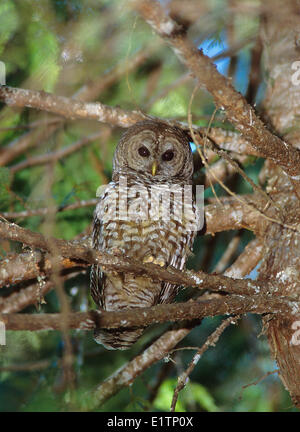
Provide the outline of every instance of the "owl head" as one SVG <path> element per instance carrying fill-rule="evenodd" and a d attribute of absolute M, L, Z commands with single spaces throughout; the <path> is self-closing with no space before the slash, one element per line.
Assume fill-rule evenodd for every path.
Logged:
<path fill-rule="evenodd" d="M 180 128 L 161 122 L 149 120 L 137 123 L 126 130 L 119 142 L 115 152 L 113 164 L 113 177 L 117 175 L 121 172 L 134 171 L 150 178 L 152 182 L 161 181 L 190 181 L 193 173 L 193 160 L 188 137 Z"/>

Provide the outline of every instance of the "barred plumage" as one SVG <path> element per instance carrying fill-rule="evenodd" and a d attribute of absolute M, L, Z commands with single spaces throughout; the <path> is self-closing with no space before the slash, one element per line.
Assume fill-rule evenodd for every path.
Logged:
<path fill-rule="evenodd" d="M 194 200 L 189 201 L 184 208 L 184 218 L 178 216 L 183 214 L 183 198 L 176 191 L 183 191 L 184 185 L 190 185 L 193 171 L 192 155 L 187 136 L 179 129 L 160 122 L 146 121 L 137 124 L 128 129 L 121 139 L 115 152 L 112 181 L 101 195 L 94 213 L 93 248 L 115 254 L 121 254 L 142 262 L 153 262 L 162 266 L 171 266 L 182 270 L 192 247 L 196 231 L 191 224 L 198 220 Z M 108 311 L 116 311 L 128 308 L 149 307 L 159 303 L 171 303 L 177 294 L 177 287 L 168 283 L 157 283 L 148 277 L 112 272 L 102 272 L 100 266 L 94 265 L 91 270 L 91 294 L 97 305 Z M 95 330 L 95 340 L 109 349 L 127 349 L 140 337 L 144 330 L 143 328 L 127 329 Z M 170 198 L 167 203 L 165 197 Z"/>

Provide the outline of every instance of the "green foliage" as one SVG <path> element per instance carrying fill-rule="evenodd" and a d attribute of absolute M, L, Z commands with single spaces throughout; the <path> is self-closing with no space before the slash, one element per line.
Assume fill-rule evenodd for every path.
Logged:
<path fill-rule="evenodd" d="M 9 168 L 4 167 L 0 167 L 0 210 L 6 208 L 7 208 L 8 205 L 11 199 L 10 188 L 11 178 L 11 174 Z"/>
<path fill-rule="evenodd" d="M 52 31 L 48 30 L 44 23 L 39 20 L 39 17 L 36 17 L 37 21 L 31 22 L 28 28 L 27 38 L 27 42 L 29 58 L 29 66 L 28 71 L 38 86 L 42 89 L 50 92 L 54 89 L 60 70 L 58 63 L 58 54 L 59 50 L 57 38 Z"/>
<path fill-rule="evenodd" d="M 165 112 L 169 113 L 170 117 L 183 116 L 187 113 L 187 100 L 185 96 L 178 93 L 172 93 L 169 97 L 159 100 L 153 105 L 152 110 L 153 115 L 158 116 L 163 116 Z"/>
<path fill-rule="evenodd" d="M 2 0 L 0 6 L 0 20 L 1 24 L 0 37 L 0 56 L 5 48 L 5 45 L 9 40 L 18 27 L 18 17 L 15 6 L 12 1 L 8 0 Z"/>
<path fill-rule="evenodd" d="M 179 397 L 176 405 L 175 412 L 183 412 L 190 411 L 190 407 L 196 408 L 198 410 L 202 410 L 212 412 L 218 410 L 211 395 L 203 385 L 189 381 L 179 394 Z M 154 402 L 154 408 L 163 411 L 168 411 L 170 408 L 173 396 L 177 383 L 177 379 L 169 379 L 164 381 L 159 390 L 159 392 Z"/>

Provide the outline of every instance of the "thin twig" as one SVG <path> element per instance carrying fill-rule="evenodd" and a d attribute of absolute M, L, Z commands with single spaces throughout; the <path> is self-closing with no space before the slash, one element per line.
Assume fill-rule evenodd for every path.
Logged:
<path fill-rule="evenodd" d="M 17 212 L 6 212 L 0 213 L 1 216 L 8 220 L 15 219 L 24 219 L 29 217 L 38 216 L 43 216 L 50 212 L 53 212 L 54 209 L 50 207 L 46 207 L 44 208 L 34 209 Z M 68 211 L 86 207 L 92 207 L 96 205 L 98 201 L 97 197 L 89 200 L 83 200 L 70 204 L 59 207 L 56 213 L 57 214 L 61 212 Z"/>
<path fill-rule="evenodd" d="M 180 391 L 184 388 L 187 383 L 189 375 L 191 374 L 204 352 L 211 346 L 215 346 L 224 330 L 231 324 L 235 324 L 240 317 L 229 317 L 222 322 L 217 328 L 207 339 L 200 349 L 199 348 L 193 358 L 188 367 L 178 378 L 178 383 L 174 391 L 170 411 L 173 412 L 175 411 L 176 405 Z"/>
<path fill-rule="evenodd" d="M 38 165 L 49 164 L 47 163 L 55 162 L 64 158 L 70 155 L 79 150 L 85 146 L 98 139 L 102 137 L 105 131 L 102 131 L 79 140 L 71 145 L 67 146 L 60 150 L 46 154 L 28 158 L 24 161 L 20 162 L 17 164 L 10 167 L 11 172 L 14 174 L 19 171 L 26 168 Z"/>
<path fill-rule="evenodd" d="M 270 159 L 283 168 L 285 172 L 295 180 L 300 180 L 300 151 L 271 133 L 257 116 L 254 110 L 247 102 L 243 96 L 234 89 L 229 79 L 219 73 L 210 58 L 204 55 L 202 51 L 197 49 L 187 38 L 184 29 L 170 18 L 165 12 L 162 5 L 158 1 L 148 0 L 131 1 L 135 8 L 150 25 L 158 35 L 162 37 L 171 47 L 178 58 L 194 75 L 198 80 L 200 85 L 204 85 L 213 96 L 217 107 L 225 111 L 227 117 L 250 143 L 259 152 L 265 157 Z"/>
<path fill-rule="evenodd" d="M 270 371 L 268 372 L 263 375 L 259 378 L 253 382 L 242 386 L 242 389 L 241 394 L 239 398 L 240 400 L 242 399 L 242 395 L 245 389 L 251 386 L 254 386 L 258 384 L 266 378 L 271 375 L 277 373 L 281 371 L 278 369 L 274 369 L 276 370 Z"/>

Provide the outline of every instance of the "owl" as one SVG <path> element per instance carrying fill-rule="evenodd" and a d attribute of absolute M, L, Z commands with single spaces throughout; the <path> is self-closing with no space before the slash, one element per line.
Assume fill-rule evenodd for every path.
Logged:
<path fill-rule="evenodd" d="M 94 213 L 92 244 L 94 249 L 112 254 L 118 254 L 145 263 L 152 263 L 162 266 L 172 266 L 177 269 L 182 270 L 191 251 L 196 233 L 195 224 L 199 218 L 192 194 L 188 193 L 191 189 L 193 169 L 193 160 L 188 137 L 181 129 L 161 122 L 149 120 L 137 123 L 128 129 L 121 138 L 116 148 L 113 161 L 112 182 L 107 185 L 100 197 Z M 107 311 L 117 311 L 147 307 L 162 303 L 171 303 L 177 294 L 178 287 L 169 283 L 156 281 L 147 276 L 122 273 L 104 269 L 94 264 L 91 269 L 91 295 L 97 306 Z M 122 328 L 120 329 L 95 329 L 93 339 L 108 349 L 129 349 L 143 333 L 144 328 Z"/>

